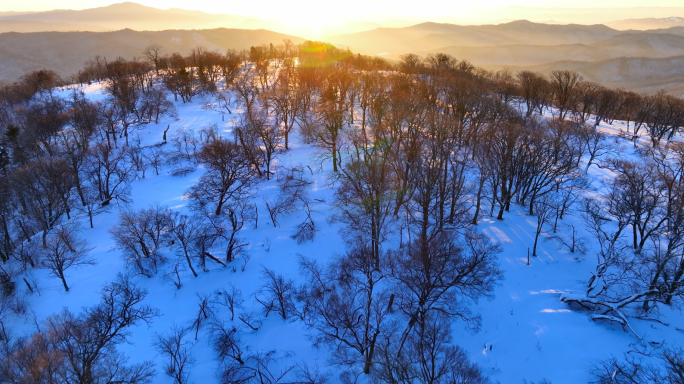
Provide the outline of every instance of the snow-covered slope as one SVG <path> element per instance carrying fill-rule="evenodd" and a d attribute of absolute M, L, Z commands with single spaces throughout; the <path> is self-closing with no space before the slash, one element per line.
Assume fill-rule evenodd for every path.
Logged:
<path fill-rule="evenodd" d="M 561 293 L 583 292 L 596 263 L 593 241 L 583 229 L 578 213 L 572 212 L 559 223 L 559 235 L 568 237 L 571 224 L 578 229 L 577 236 L 586 240 L 587 254 L 572 253 L 548 238 L 553 234 L 543 232 L 537 257 L 528 257 L 537 223 L 536 218 L 527 214 L 527 208 L 514 205 L 503 221 L 485 215 L 475 229 L 501 245 L 504 251 L 497 256 L 505 277 L 494 293 L 494 299 L 480 301 L 473 310 L 482 316 L 481 331 L 469 332 L 461 321 L 452 323 L 454 339 L 494 382 L 508 383 L 537 382 L 545 378 L 556 384 L 588 382 L 591 365 L 595 360 L 624 354 L 638 342 L 635 336 L 610 323 L 592 321 L 585 312 L 577 312 L 559 299 Z M 250 256 L 243 272 L 244 258 L 235 261 L 225 268 L 213 262 L 195 279 L 187 270 L 182 277 L 183 286 L 179 290 L 162 278 L 163 271 L 149 279 L 138 275 L 134 280 L 150 292 L 145 302 L 159 309 L 162 315 L 151 324 L 138 326 L 133 331 L 132 344 L 119 347 L 135 362 L 152 359 L 157 365 L 156 383 L 172 382 L 161 369 L 165 359 L 158 355 L 153 345 L 156 333 L 166 333 L 172 325 L 189 326 L 198 316 L 199 295 L 209 294 L 233 284 L 241 290 L 244 303 L 239 313 L 262 312 L 253 296 L 259 285 L 263 266 L 291 278 L 299 278 L 299 255 L 315 258 L 323 263 L 344 252 L 345 245 L 339 234 L 340 225 L 327 220 L 335 212 L 331 204 L 335 186 L 330 180 L 331 164 L 325 160 L 320 167 L 314 159 L 319 149 L 302 141 L 295 131 L 291 139 L 291 150 L 278 153 L 273 167 L 276 172 L 296 165 L 311 166 L 312 182 L 310 189 L 313 217 L 320 229 L 312 242 L 298 244 L 290 236 L 305 216 L 301 211 L 283 217 L 276 228 L 270 222 L 263 202 L 279 193 L 276 179 L 259 182 L 253 201 L 259 209 L 259 222 L 248 224 L 240 233 L 248 245 L 244 251 Z M 120 251 L 114 249 L 114 241 L 108 230 L 117 223 L 120 210 L 146 208 L 154 204 L 165 205 L 178 212 L 188 212 L 186 193 L 203 172 L 201 168 L 184 176 L 172 176 L 170 166 L 164 166 L 158 176 L 150 169 L 132 184 L 132 203 L 127 206 L 114 205 L 110 211 L 95 217 L 94 229 L 89 229 L 86 216 L 77 218 L 98 265 L 67 270 L 71 290 L 65 293 L 60 282 L 43 271 L 34 272 L 40 292 L 29 296 L 28 302 L 38 321 L 66 307 L 78 313 L 79 308 L 97 303 L 99 288 L 126 270 Z M 300 322 L 283 320 L 273 314 L 264 319 L 257 332 L 249 330 L 235 318 L 234 325 L 243 329 L 245 343 L 252 351 L 275 352 L 278 367 L 283 370 L 298 364 L 317 365 L 330 374 L 332 382 L 338 382 L 339 367 L 329 366 L 327 346 L 313 347 L 307 327 Z M 138 137 L 143 146 L 160 143 L 165 129 L 170 125 L 169 137 L 184 128 L 197 130 L 216 124 L 225 138 L 232 139 L 233 120 L 243 111 L 236 107 L 230 115 L 218 106 L 217 101 L 208 96 L 195 98 L 191 104 L 176 103 L 180 118 L 142 127 L 133 133 L 131 139 Z M 632 326 L 645 341 L 675 346 L 684 345 L 684 321 L 680 310 L 661 308 L 659 317 L 663 323 L 633 320 Z M 200 330 L 196 342 L 191 331 L 192 353 L 196 361 L 190 369 L 191 383 L 215 383 L 217 364 L 206 330 Z M 619 132 L 626 129 L 621 121 L 611 125 L 603 124 L 598 128 L 608 133 L 608 140 L 617 141 L 621 157 L 638 159 L 631 142 L 617 138 Z M 612 174 L 593 165 L 588 172 L 593 190 L 600 190 Z M 103 88 L 94 85 L 83 89 L 90 99 L 103 98 Z M 384 247 L 397 247 L 395 235 Z M 32 325 L 14 324 L 28 331 Z M 228 319 L 228 314 L 222 312 L 214 315 Z M 283 382 L 297 381 L 294 375 Z M 489 213 L 488 202 L 482 210 Z M 169 258 L 177 257 L 168 249 Z"/>

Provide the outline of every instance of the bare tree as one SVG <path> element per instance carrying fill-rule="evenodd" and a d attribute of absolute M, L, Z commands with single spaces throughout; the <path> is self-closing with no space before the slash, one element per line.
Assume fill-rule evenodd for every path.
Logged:
<path fill-rule="evenodd" d="M 178 247 L 187 262 L 188 266 L 195 277 L 198 276 L 193 266 L 191 258 L 191 250 L 192 242 L 206 230 L 196 216 L 189 217 L 185 215 L 178 215 L 174 221 L 171 230 L 176 241 L 178 241 Z"/>
<path fill-rule="evenodd" d="M 608 155 L 614 154 L 616 150 L 615 146 L 609 141 L 604 133 L 587 126 L 584 126 L 580 136 L 583 144 L 586 148 L 588 155 L 587 164 L 585 172 L 588 172 L 590 166 Z"/>
<path fill-rule="evenodd" d="M 197 293 L 198 303 L 198 310 L 196 319 L 193 321 L 192 326 L 195 330 L 195 340 L 197 340 L 199 331 L 202 326 L 213 314 L 213 309 L 210 305 L 211 303 L 207 295 Z"/>
<path fill-rule="evenodd" d="M 207 258 L 225 267 L 227 266 L 220 259 L 212 254 L 214 246 L 221 237 L 226 237 L 227 230 L 218 224 L 222 222 L 221 218 L 204 214 L 197 214 L 189 218 L 181 216 L 177 223 L 185 227 L 179 235 L 185 235 L 190 258 L 198 259 L 201 267 L 206 273 L 206 260 Z M 229 211 L 229 221 L 232 216 L 232 207 L 226 211 Z M 233 239 L 234 242 L 238 243 L 240 239 Z"/>
<path fill-rule="evenodd" d="M 181 273 L 185 270 L 181 261 L 178 261 L 173 264 L 173 267 L 169 268 L 163 276 L 163 280 L 170 283 L 178 289 L 182 287 Z"/>
<path fill-rule="evenodd" d="M 226 367 L 231 367 L 234 361 L 240 365 L 245 365 L 246 356 L 246 349 L 239 337 L 239 332 L 237 328 L 218 322 L 213 322 L 211 328 L 211 343 L 214 350 L 222 365 Z M 241 380 L 237 380 L 234 382 L 246 382 L 254 376 L 245 373 Z"/>
<path fill-rule="evenodd" d="M 477 365 L 470 362 L 465 352 L 459 347 L 452 344 L 448 317 L 435 312 L 428 317 L 425 322 L 417 327 L 407 342 L 403 356 L 396 356 L 388 339 L 383 341 L 379 350 L 380 358 L 373 371 L 373 376 L 384 382 L 397 383 L 463 383 L 484 384 L 491 383 Z"/>
<path fill-rule="evenodd" d="M 242 73 L 232 81 L 233 88 L 237 93 L 241 103 L 245 108 L 246 115 L 250 118 L 255 115 L 255 107 L 259 93 L 259 89 L 255 83 L 255 74 L 253 69 L 251 66 L 243 67 Z"/>
<path fill-rule="evenodd" d="M 609 196 L 611 203 L 615 205 L 631 218 L 633 248 L 638 251 L 643 248 L 649 238 L 663 225 L 668 221 L 668 215 L 661 209 L 665 199 L 663 185 L 659 181 L 658 175 L 650 171 L 651 167 L 647 165 L 618 159 L 612 159 L 609 166 L 617 173 L 611 184 L 612 191 Z"/>
<path fill-rule="evenodd" d="M 83 212 L 88 215 L 90 228 L 94 228 L 94 217 L 98 215 L 107 211 L 111 207 L 105 204 L 103 207 L 98 188 L 88 183 L 83 186 L 82 188 L 85 204 L 83 207 L 79 207 L 79 210 Z"/>
<path fill-rule="evenodd" d="M 164 83 L 168 90 L 174 94 L 175 101 L 180 95 L 183 103 L 191 102 L 193 97 L 199 94 L 203 91 L 200 80 L 197 75 L 196 68 L 188 67 L 185 58 L 176 53 L 175 52 L 170 58 L 170 67 L 164 77 Z"/>
<path fill-rule="evenodd" d="M 274 156 L 280 147 L 283 138 L 279 127 L 275 125 L 268 123 L 266 116 L 254 111 L 252 115 L 245 115 L 235 127 L 235 141 L 241 145 L 245 155 L 250 161 L 258 172 L 259 176 L 262 176 L 262 165 L 266 166 L 265 172 L 269 180 L 271 175 L 270 166 Z"/>
<path fill-rule="evenodd" d="M 303 204 L 306 212 L 306 217 L 304 221 L 297 226 L 295 232 L 290 236 L 300 244 L 309 241 L 313 240 L 317 231 L 315 223 L 312 217 L 312 211 L 308 202 L 304 200 Z"/>
<path fill-rule="evenodd" d="M 60 225 L 47 237 L 47 247 L 42 250 L 40 261 L 42 267 L 46 269 L 54 276 L 58 278 L 62 281 L 65 291 L 69 292 L 69 287 L 66 282 L 65 273 L 69 268 L 89 265 L 93 265 L 97 262 L 87 254 L 93 249 L 88 247 L 85 241 L 77 237 L 78 227 L 73 224 L 69 223 Z"/>
<path fill-rule="evenodd" d="M 156 72 L 156 75 L 159 76 L 159 72 L 161 68 L 161 54 L 162 46 L 154 44 L 147 47 L 143 50 L 143 54 L 148 61 L 153 64 Z"/>
<path fill-rule="evenodd" d="M 98 373 L 98 365 L 104 367 L 103 371 L 108 373 L 109 381 L 125 380 L 139 382 L 145 382 L 150 379 L 151 370 L 149 366 L 141 365 L 128 370 L 123 369 L 117 370 L 125 360 L 120 358 L 112 360 L 114 356 L 110 354 L 115 346 L 128 340 L 130 327 L 143 323 L 149 323 L 154 317 L 158 316 L 158 311 L 151 307 L 141 304 L 147 295 L 146 291 L 138 287 L 126 277 L 119 277 L 116 281 L 104 286 L 100 293 L 101 298 L 99 304 L 86 310 L 84 314 L 74 318 L 66 312 L 64 316 L 66 327 L 61 327 L 55 322 L 51 322 L 59 333 L 57 345 L 58 350 L 66 353 L 69 358 L 70 364 L 69 369 L 74 377 L 85 383 L 95 382 L 94 374 Z M 74 320 L 78 321 L 75 328 L 71 328 L 69 323 Z M 124 375 L 131 377 L 124 380 Z"/>
<path fill-rule="evenodd" d="M 282 173 L 278 180 L 280 192 L 275 199 L 270 201 L 264 200 L 267 209 L 273 225 L 277 227 L 277 220 L 280 215 L 287 214 L 302 208 L 309 203 L 307 187 L 312 183 L 305 178 L 303 168 L 299 167 L 294 167 Z"/>
<path fill-rule="evenodd" d="M 357 150 L 351 161 L 341 168 L 340 183 L 335 195 L 335 204 L 340 213 L 334 217 L 347 225 L 342 234 L 349 243 L 370 242 L 371 249 L 376 264 L 379 268 L 382 245 L 390 229 L 389 224 L 391 220 L 395 201 L 393 194 L 395 187 L 393 174 L 388 159 L 392 149 L 390 140 L 383 140 L 368 148 L 365 141 L 360 141 L 356 146 Z"/>
<path fill-rule="evenodd" d="M 312 367 L 305 363 L 303 363 L 299 365 L 298 364 L 296 373 L 297 379 L 304 383 L 311 384 L 327 384 L 328 382 L 330 373 L 326 371 L 321 372 L 320 368 L 316 364 Z"/>
<path fill-rule="evenodd" d="M 276 114 L 276 121 L 279 126 L 281 122 L 284 139 L 285 150 L 289 150 L 289 135 L 293 128 L 296 121 L 304 111 L 302 90 L 295 84 L 296 78 L 292 70 L 287 67 L 279 72 L 279 76 L 274 85 L 269 95 L 274 107 Z"/>
<path fill-rule="evenodd" d="M 371 250 L 367 248 L 356 248 L 347 252 L 345 256 L 338 258 L 326 270 L 313 260 L 302 258 L 301 263 L 301 270 L 305 280 L 297 295 L 301 307 L 299 315 L 307 325 L 316 331 L 315 338 L 316 342 L 334 346 L 333 359 L 341 364 L 363 363 L 363 373 L 369 374 L 376 358 L 375 354 L 378 342 L 388 330 L 387 326 L 391 300 L 389 293 L 382 290 L 379 283 L 386 275 L 376 267 L 376 263 Z"/>
<path fill-rule="evenodd" d="M 257 116 L 250 119 L 242 115 L 240 122 L 236 123 L 234 132 L 235 142 L 239 144 L 243 152 L 244 156 L 251 164 L 259 177 L 263 177 L 262 167 L 264 159 L 264 152 L 260 145 L 260 138 L 256 129 L 253 129 L 254 122 L 260 125 L 263 121 Z"/>
<path fill-rule="evenodd" d="M 226 215 L 216 216 L 205 215 L 210 221 L 214 229 L 215 233 L 226 241 L 225 252 L 226 258 L 226 262 L 231 262 L 242 253 L 242 249 L 249 244 L 239 235 L 239 231 L 242 230 L 245 224 L 254 218 L 252 211 L 255 206 L 249 204 L 243 199 L 238 199 L 225 206 Z"/>
<path fill-rule="evenodd" d="M 583 217 L 588 230 L 593 234 L 598 243 L 597 255 L 597 266 L 588 282 L 586 292 L 582 294 L 561 294 L 561 300 L 571 304 L 578 304 L 581 308 L 596 312 L 590 316 L 593 321 L 610 321 L 618 323 L 626 330 L 630 330 L 637 338 L 641 339 L 629 322 L 628 308 L 637 304 L 644 304 L 657 295 L 657 288 L 649 286 L 648 279 L 652 270 L 639 268 L 635 258 L 634 250 L 630 250 L 629 244 L 622 236 L 633 221 L 628 207 L 623 204 L 614 203 L 610 195 L 593 201 L 584 201 Z"/>
<path fill-rule="evenodd" d="M 600 97 L 601 86 L 595 83 L 587 81 L 580 81 L 576 89 L 576 105 L 571 106 L 574 120 L 578 125 L 585 125 L 590 118 L 591 114 L 596 112 L 596 106 Z"/>
<path fill-rule="evenodd" d="M 460 243 L 452 231 L 445 231 L 433 238 L 419 237 L 405 248 L 391 254 L 391 276 L 398 284 L 398 295 L 397 300 L 400 311 L 404 314 L 406 325 L 400 330 L 402 337 L 395 348 L 396 358 L 400 357 L 404 345 L 416 327 L 424 325 L 428 318 L 434 312 L 463 319 L 475 330 L 479 327 L 479 317 L 472 314 L 466 303 L 470 300 L 474 301 L 483 296 L 490 296 L 493 289 L 502 276 L 496 261 L 496 254 L 501 251 L 499 246 L 490 242 L 485 236 L 469 231 Z"/>
<path fill-rule="evenodd" d="M 188 383 L 189 368 L 194 364 L 195 360 L 190 353 L 189 341 L 185 340 L 188 330 L 184 328 L 180 328 L 174 325 L 169 334 L 157 334 L 155 344 L 157 351 L 166 358 L 168 362 L 164 366 L 164 370 L 167 375 L 173 378 L 175 384 L 184 384 Z"/>
<path fill-rule="evenodd" d="M 140 120 L 153 121 L 157 124 L 159 123 L 159 117 L 168 116 L 174 119 L 178 117 L 178 114 L 174 104 L 167 99 L 168 92 L 159 87 L 153 87 L 144 94 L 140 109 L 145 112 L 146 117 Z"/>
<path fill-rule="evenodd" d="M 104 101 L 97 104 L 99 114 L 102 120 L 102 122 L 99 127 L 99 131 L 100 140 L 104 142 L 106 138 L 106 145 L 110 150 L 114 147 L 118 147 L 117 140 L 117 135 L 119 131 L 119 110 L 116 105 L 116 104 Z"/>
<path fill-rule="evenodd" d="M 221 71 L 225 82 L 226 86 L 230 85 L 239 73 L 241 66 L 244 60 L 244 56 L 242 52 L 237 51 L 229 49 L 220 64 Z"/>
<path fill-rule="evenodd" d="M 343 142 L 343 129 L 345 125 L 345 114 L 348 110 L 347 103 L 347 93 L 351 85 L 351 77 L 343 70 L 331 70 L 326 81 L 317 109 L 317 113 L 320 117 L 322 124 L 314 133 L 318 145 L 327 150 L 332 157 L 333 171 L 337 173 L 341 162 L 339 151 Z"/>
<path fill-rule="evenodd" d="M 649 132 L 653 148 L 659 148 L 661 141 L 664 137 L 667 141 L 671 140 L 675 133 L 681 129 L 684 124 L 684 103 L 680 98 L 670 95 L 666 95 L 662 90 L 654 95 L 648 97 L 651 107 L 648 112 L 650 112 L 645 122 Z"/>
<path fill-rule="evenodd" d="M 272 311 L 280 315 L 285 321 L 294 311 L 294 303 L 293 298 L 295 291 L 295 285 L 293 280 L 264 267 L 262 270 L 262 284 L 255 294 L 255 299 L 264 307 L 265 317 Z"/>
<path fill-rule="evenodd" d="M 66 111 L 66 104 L 64 100 L 56 96 L 38 95 L 33 102 L 29 103 L 23 113 L 25 120 L 23 130 L 24 144 L 29 152 L 39 156 L 43 155 L 50 156 L 56 155 L 55 147 L 58 134 L 66 125 L 69 121 Z"/>
<path fill-rule="evenodd" d="M 132 166 L 135 172 L 134 179 L 145 178 L 145 172 L 147 168 L 147 163 L 144 157 L 144 150 L 141 144 L 141 138 L 137 135 L 132 145 L 127 146 L 125 152 L 129 162 Z"/>
<path fill-rule="evenodd" d="M 490 125 L 483 136 L 490 150 L 481 153 L 487 155 L 487 161 L 490 165 L 491 174 L 488 181 L 491 185 L 492 199 L 492 214 L 495 206 L 499 206 L 498 220 L 503 220 L 504 212 L 510 209 L 510 205 L 521 184 L 516 182 L 516 178 L 524 163 L 526 152 L 524 146 L 527 141 L 526 136 L 530 131 L 519 118 L 514 114 L 502 119 L 496 120 L 494 124 Z"/>
<path fill-rule="evenodd" d="M 32 220 L 42 231 L 43 247 L 47 246 L 46 242 L 47 234 L 52 229 L 59 219 L 69 212 L 70 200 L 70 194 L 73 187 L 73 175 L 64 159 L 51 157 L 47 158 L 43 157 L 20 168 L 16 169 L 12 176 L 12 186 L 16 197 L 19 203 L 19 211 L 23 217 Z"/>
<path fill-rule="evenodd" d="M 173 163 L 177 164 L 186 161 L 193 163 L 193 164 L 197 162 L 197 155 L 199 143 L 196 133 L 192 128 L 179 128 L 169 140 L 172 148 L 168 150 L 169 160 Z"/>
<path fill-rule="evenodd" d="M 517 73 L 516 77 L 523 94 L 523 98 L 526 105 L 526 116 L 530 116 L 535 112 L 541 115 L 548 101 L 550 86 L 547 80 L 541 75 L 534 72 L 525 70 Z"/>
<path fill-rule="evenodd" d="M 56 383 L 63 379 L 67 373 L 67 362 L 65 357 L 57 351 L 54 344 L 54 340 L 47 335 L 42 333 L 38 333 L 29 338 L 18 338 L 15 340 L 3 339 L 3 363 L 0 367 L 0 376 L 4 381 L 11 382 L 37 382 Z"/>
<path fill-rule="evenodd" d="M 106 101 L 111 107 L 116 120 L 121 127 L 120 136 L 125 138 L 126 145 L 128 145 L 129 129 L 132 125 L 143 123 L 140 119 L 139 109 L 139 105 L 141 98 L 141 93 L 136 87 L 133 81 L 126 76 L 110 78 L 106 87 L 107 91 L 112 95 L 111 99 Z"/>
<path fill-rule="evenodd" d="M 130 341 L 130 328 L 143 323 L 148 323 L 158 315 L 158 311 L 141 303 L 148 293 L 132 283 L 128 278 L 119 276 L 116 282 L 105 285 L 100 292 L 100 304 L 84 309 L 80 314 L 74 314 L 66 310 L 47 319 L 43 330 L 38 331 L 29 339 L 20 340 L 12 347 L 0 369 L 3 378 L 16 382 L 62 382 L 90 384 L 120 382 L 135 384 L 149 383 L 155 375 L 152 362 L 129 365 L 127 357 L 117 350 L 117 345 Z"/>
<path fill-rule="evenodd" d="M 248 193 L 254 181 L 254 171 L 251 164 L 236 143 L 224 140 L 217 140 L 203 146 L 198 156 L 200 162 L 207 166 L 207 172 L 201 176 L 197 184 L 190 188 L 189 193 L 198 205 L 203 207 L 209 204 L 215 204 L 216 208 L 214 211 L 216 215 L 221 215 L 225 204 L 232 199 L 238 199 Z"/>
<path fill-rule="evenodd" d="M 228 289 L 221 289 L 217 290 L 214 294 L 215 302 L 225 307 L 229 310 L 231 315 L 230 320 L 233 321 L 234 319 L 236 309 L 242 308 L 242 302 L 244 301 L 242 298 L 242 291 L 235 286 L 231 282 Z"/>
<path fill-rule="evenodd" d="M 128 160 L 125 150 L 115 150 L 102 143 L 99 143 L 91 148 L 85 162 L 85 173 L 91 182 L 97 189 L 100 201 L 103 206 L 109 205 L 114 198 L 124 202 L 128 201 L 129 184 L 133 179 L 134 175 L 133 171 L 134 167 Z"/>
<path fill-rule="evenodd" d="M 117 248 L 121 249 L 126 262 L 134 268 L 138 273 L 148 277 L 157 272 L 159 265 L 166 261 L 160 250 L 164 245 L 164 240 L 172 233 L 173 221 L 170 211 L 166 207 L 154 206 L 152 208 L 135 211 L 125 211 L 121 213 L 119 223 L 108 230 L 114 238 Z"/>
<path fill-rule="evenodd" d="M 537 222 L 534 241 L 532 256 L 537 256 L 537 250 L 538 240 L 539 236 L 543 230 L 544 224 L 549 224 L 552 217 L 555 212 L 553 204 L 550 197 L 546 195 L 541 199 L 534 203 L 534 213 L 537 217 Z"/>
<path fill-rule="evenodd" d="M 253 129 L 255 129 L 258 135 L 260 144 L 259 148 L 262 148 L 263 157 L 266 169 L 267 180 L 270 180 L 271 170 L 271 163 L 275 154 L 277 153 L 279 148 L 280 148 L 283 137 L 280 128 L 277 126 L 263 122 L 253 125 Z"/>
<path fill-rule="evenodd" d="M 655 384 L 679 384 L 684 383 L 684 361 L 682 357 L 683 350 L 669 348 L 658 354 L 658 360 L 660 364 L 655 364 L 639 357 L 634 357 L 634 354 L 625 354 L 623 359 L 619 359 L 614 357 L 600 360 L 594 363 L 591 372 L 592 376 L 602 384 L 623 384 L 632 383 Z"/>
<path fill-rule="evenodd" d="M 10 186 L 10 179 L 0 172 L 0 261 L 5 262 L 9 261 L 11 254 L 16 246 L 15 243 L 17 235 L 15 229 L 17 226 L 15 223 L 15 218 L 17 214 L 16 208 L 16 199 Z"/>
<path fill-rule="evenodd" d="M 155 173 L 158 177 L 159 171 L 166 161 L 167 156 L 166 152 L 159 147 L 155 146 L 146 150 L 143 155 L 155 171 Z"/>
<path fill-rule="evenodd" d="M 571 123 L 563 121 L 553 121 L 548 124 L 544 124 L 540 127 L 534 122 L 529 122 L 527 131 L 516 153 L 517 162 L 512 179 L 518 194 L 518 202 L 522 204 L 528 203 L 530 214 L 533 214 L 534 203 L 540 198 L 560 188 L 564 182 L 568 182 L 578 177 L 577 165 L 581 156 L 577 148 L 581 147 Z"/>
<path fill-rule="evenodd" d="M 293 370 L 295 366 L 287 366 L 278 372 L 276 371 L 281 356 L 275 351 L 249 353 L 247 348 L 240 339 L 237 328 L 231 328 L 220 325 L 215 327 L 213 334 L 213 340 L 214 348 L 221 362 L 220 373 L 220 384 L 244 384 L 248 383 L 271 384 L 281 383 L 284 378 Z"/>
<path fill-rule="evenodd" d="M 567 70 L 555 70 L 550 73 L 550 85 L 552 93 L 552 98 L 553 102 L 558 109 L 558 120 L 563 121 L 568 113 L 572 111 L 576 106 L 577 94 L 578 88 L 583 79 L 583 78 L 579 73 Z"/>
<path fill-rule="evenodd" d="M 611 124 L 614 119 L 623 114 L 624 105 L 619 91 L 599 86 L 595 100 L 594 112 L 595 116 L 594 126 L 595 130 L 603 120 Z"/>

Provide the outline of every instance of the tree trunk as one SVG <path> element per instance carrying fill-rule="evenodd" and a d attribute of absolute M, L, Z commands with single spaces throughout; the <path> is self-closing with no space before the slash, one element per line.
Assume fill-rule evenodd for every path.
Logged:
<path fill-rule="evenodd" d="M 65 279 L 64 274 L 63 272 L 59 272 L 59 276 L 62 282 L 66 292 L 70 291 L 69 290 L 69 288 Z"/>
<path fill-rule="evenodd" d="M 198 277 L 198 275 L 192 265 L 192 263 L 188 253 L 187 248 L 184 244 L 183 247 L 183 248 L 186 260 L 187 260 L 188 265 L 194 276 L 194 277 Z"/>
<path fill-rule="evenodd" d="M 335 144 L 333 144 L 332 155 L 333 166 L 333 170 L 334 172 L 338 172 L 337 161 L 337 152 L 335 148 Z"/>
<path fill-rule="evenodd" d="M 674 284 L 671 284 L 671 287 L 667 295 L 665 303 L 668 305 L 670 305 L 672 301 L 675 292 L 681 280 L 684 275 L 684 258 L 682 258 L 678 269 L 673 278 L 673 280 Z"/>
<path fill-rule="evenodd" d="M 500 209 L 497 218 L 497 220 L 503 220 L 504 208 L 505 207 L 503 203 L 500 204 Z"/>

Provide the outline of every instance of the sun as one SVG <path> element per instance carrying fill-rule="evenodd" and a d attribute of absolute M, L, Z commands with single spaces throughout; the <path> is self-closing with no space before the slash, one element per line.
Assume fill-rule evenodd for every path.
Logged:
<path fill-rule="evenodd" d="M 283 14 L 278 17 L 278 21 L 300 31 L 305 35 L 311 38 L 319 38 L 323 36 L 326 28 L 340 23 L 341 21 L 339 17 L 319 7 L 304 7 L 293 11 L 289 14 Z"/>
<path fill-rule="evenodd" d="M 320 37 L 321 35 L 321 30 L 325 23 L 323 20 L 315 15 L 310 15 L 310 16 L 305 19 L 305 20 L 302 24 L 303 26 L 307 26 L 311 29 L 311 33 L 313 37 Z"/>

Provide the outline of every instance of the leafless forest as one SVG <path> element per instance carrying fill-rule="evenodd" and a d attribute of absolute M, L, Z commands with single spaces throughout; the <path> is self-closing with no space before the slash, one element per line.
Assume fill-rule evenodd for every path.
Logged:
<path fill-rule="evenodd" d="M 684 145 L 675 139 L 684 126 L 684 100 L 663 92 L 647 95 L 601 86 L 572 71 L 557 70 L 545 75 L 530 71 L 488 71 L 445 54 L 403 55 L 397 64 L 311 41 L 297 45 L 289 41 L 223 53 L 197 47 L 185 56 L 156 45 L 146 48 L 139 60 L 93 58 L 68 82 L 49 70 L 35 71 L 0 91 L 0 383 L 146 383 L 156 374 L 151 362 L 133 361 L 117 348 L 130 340 L 131 327 L 153 321 L 159 315 L 136 280 L 161 275 L 178 290 L 211 267 L 236 270 L 253 268 L 240 231 L 246 227 L 273 225 L 295 210 L 309 213 L 291 237 L 301 244 L 318 234 L 308 191 L 312 171 L 307 166 L 275 172 L 272 161 L 289 150 L 293 133 L 319 148 L 318 164 L 331 163 L 335 213 L 331 220 L 342 225 L 346 251 L 327 264 L 303 255 L 298 261 L 301 278 L 296 280 L 263 266 L 256 299 L 261 310 L 247 314 L 238 311 L 245 298 L 235 285 L 198 298 L 193 325 L 158 331 L 156 348 L 168 363 L 158 375 L 167 374 L 174 383 L 184 384 L 195 360 L 188 346 L 193 339 L 208 338 L 220 367 L 217 375 L 222 383 L 324 383 L 328 379 L 306 366 L 275 367 L 274 355 L 253 352 L 243 339 L 243 329 L 257 330 L 266 315 L 307 325 L 316 344 L 328 348 L 336 365 L 361 367 L 340 376 L 343 383 L 354 383 L 366 376 L 379 383 L 489 383 L 487 375 L 463 352 L 445 324 L 460 321 L 477 330 L 481 319 L 471 308 L 476 300 L 489 297 L 504 277 L 497 262 L 500 247 L 474 229 L 484 216 L 505 221 L 513 204 L 524 207 L 538 222 L 532 258 L 541 232 L 556 233 L 568 211 L 580 216 L 597 244 L 598 268 L 586 278 L 586 293 L 561 298 L 594 321 L 608 321 L 633 333 L 636 343 L 642 338 L 630 325 L 635 317 L 659 321 L 658 306 L 681 306 L 684 293 Z M 92 228 L 98 215 L 120 207 L 119 223 L 109 230 L 129 272 L 101 288 L 99 303 L 76 312 L 67 309 L 35 324 L 32 336 L 16 332 L 8 325 L 20 317 L 32 322 L 19 286 L 33 292 L 41 284 L 30 279 L 34 270 L 45 269 L 69 292 L 71 284 L 64 272 L 96 264 L 82 230 L 69 219 L 82 215 Z M 177 103 L 187 103 L 211 95 L 227 113 L 242 110 L 230 138 L 222 137 L 216 126 L 160 136 L 157 145 L 143 146 L 133 135 L 151 123 L 177 116 Z M 658 351 L 657 364 L 642 364 L 633 357 L 592 362 L 592 376 L 600 383 L 684 383 L 684 350 L 671 347 Z M 192 214 L 180 214 L 162 205 L 129 210 L 131 182 L 167 170 L 180 177 L 199 168 L 206 170 L 187 192 Z M 636 144 L 648 137 L 639 161 L 624 160 L 597 125 L 616 120 L 628 122 L 620 140 Z M 586 171 L 592 166 L 607 168 L 616 174 L 605 193 L 587 191 Z M 259 212 L 251 202 L 260 181 L 276 178 L 281 192 Z M 107 95 L 97 102 L 86 98 L 77 85 L 102 83 Z M 587 249 L 574 235 L 570 238 L 557 236 L 561 246 L 578 253 Z M 56 86 L 74 89 L 65 97 L 57 95 Z"/>

